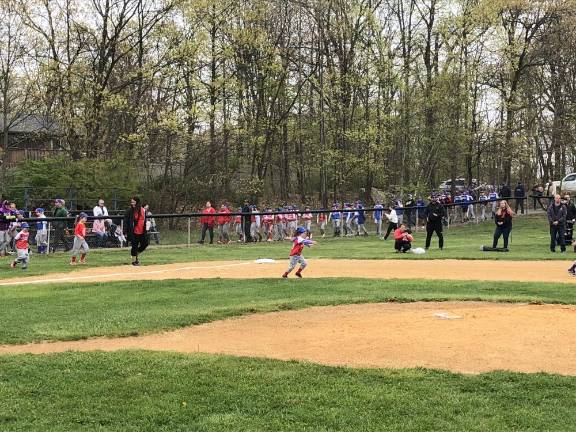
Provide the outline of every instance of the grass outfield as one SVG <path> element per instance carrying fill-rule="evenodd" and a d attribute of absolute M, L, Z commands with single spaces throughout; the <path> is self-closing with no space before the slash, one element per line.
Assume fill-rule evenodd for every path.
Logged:
<path fill-rule="evenodd" d="M 0 287 L 0 302 L 2 309 L 0 316 L 0 343 L 10 344 L 49 340 L 72 340 L 95 336 L 126 336 L 177 328 L 251 313 L 305 308 L 311 306 L 393 301 L 485 300 L 490 301 L 558 303 L 576 304 L 576 292 L 571 285 L 505 282 L 394 280 L 338 279 L 293 280 L 269 279 L 239 280 L 193 280 L 137 281 L 94 284 L 16 286 Z"/>
<path fill-rule="evenodd" d="M 194 431 L 198 432 L 245 431 L 533 431 L 572 431 L 576 422 L 576 378 L 542 374 L 493 373 L 470 376 L 421 369 L 403 370 L 359 370 L 329 367 L 303 363 L 203 355 L 184 355 L 144 352 L 118 352 L 114 353 L 72 353 L 44 356 L 16 356 L 0 358 L 0 430 L 13 432 L 52 431 Z"/>
<path fill-rule="evenodd" d="M 428 253 L 423 255 L 399 255 L 395 253 L 391 239 L 385 242 L 375 237 L 334 239 L 334 238 L 317 239 L 319 244 L 307 252 L 306 256 L 310 258 L 384 259 L 467 259 L 536 260 L 567 260 L 575 258 L 573 254 L 549 253 L 549 242 L 548 225 L 543 215 L 531 215 L 518 218 L 515 222 L 509 253 L 488 253 L 480 251 L 480 245 L 491 244 L 494 226 L 490 221 L 479 225 L 473 224 L 452 228 L 445 232 L 445 251 L 437 250 L 437 237 L 433 239 L 432 247 Z M 171 247 L 151 248 L 142 255 L 142 264 L 146 265 L 209 260 L 249 260 L 261 258 L 286 259 L 290 248 L 288 241 L 255 244 L 206 245 L 202 246 L 195 244 L 190 247 Z M 46 256 L 32 255 L 30 267 L 26 272 L 19 269 L 13 270 L 9 268 L 10 259 L 0 260 L 0 278 L 41 275 L 50 273 L 74 271 L 85 267 L 70 267 L 68 254 L 59 253 Z M 130 264 L 129 249 L 93 250 L 89 256 L 89 266 L 111 266 L 126 265 Z M 425 234 L 421 231 L 416 233 L 414 247 L 424 247 Z"/>

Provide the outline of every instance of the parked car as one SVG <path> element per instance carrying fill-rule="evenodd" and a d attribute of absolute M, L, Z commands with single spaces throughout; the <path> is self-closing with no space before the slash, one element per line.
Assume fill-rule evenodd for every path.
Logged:
<path fill-rule="evenodd" d="M 565 192 L 572 193 L 576 193 L 576 173 L 570 173 L 563 178 L 560 182 L 553 182 L 555 188 L 555 192 L 559 192 L 561 193 Z"/>
<path fill-rule="evenodd" d="M 459 178 L 455 179 L 455 190 L 457 191 L 461 191 L 465 190 L 468 186 L 465 178 Z M 452 190 L 452 181 L 453 180 L 450 179 L 443 181 L 440 185 L 438 189 L 442 191 Z M 472 179 L 472 188 L 475 188 L 477 184 L 477 180 L 476 179 Z"/>

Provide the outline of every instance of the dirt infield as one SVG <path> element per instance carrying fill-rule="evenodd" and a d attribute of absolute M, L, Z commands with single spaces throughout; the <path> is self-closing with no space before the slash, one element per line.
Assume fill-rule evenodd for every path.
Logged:
<path fill-rule="evenodd" d="M 313 259 L 303 275 L 308 278 L 337 277 L 350 277 L 384 279 L 429 279 L 544 282 L 576 283 L 576 280 L 567 274 L 568 262 L 558 261 L 506 261 L 472 260 L 468 261 L 456 260 L 349 260 Z M 288 261 L 280 261 L 270 264 L 256 264 L 252 261 L 211 261 L 134 267 L 128 265 L 113 267 L 86 268 L 72 273 L 50 274 L 45 276 L 10 279 L 0 282 L 0 286 L 36 283 L 83 282 L 96 282 L 130 280 L 196 279 L 200 278 L 278 278 L 284 272 Z"/>
<path fill-rule="evenodd" d="M 0 354 L 30 353 L 41 354 L 72 350 L 79 351 L 137 349 L 191 353 L 200 352 L 262 357 L 286 360 L 295 359 L 330 365 L 397 368 L 420 367 L 435 368 L 464 373 L 477 373 L 495 370 L 509 370 L 525 372 L 547 372 L 576 376 L 576 306 L 505 304 L 474 302 L 417 303 L 405 304 L 373 304 L 332 307 L 316 307 L 303 310 L 261 314 L 225 320 L 160 334 L 116 339 L 101 338 L 81 341 L 32 344 L 17 346 L 0 346 Z"/>

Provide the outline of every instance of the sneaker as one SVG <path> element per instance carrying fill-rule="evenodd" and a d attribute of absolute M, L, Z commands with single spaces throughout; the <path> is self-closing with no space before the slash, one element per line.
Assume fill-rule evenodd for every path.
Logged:
<path fill-rule="evenodd" d="M 86 260 L 80 260 L 80 264 L 82 265 L 86 265 L 87 264 Z"/>
<path fill-rule="evenodd" d="M 133 264 L 131 265 L 136 266 L 140 266 L 140 265 L 139 261 L 135 261 L 131 263 Z"/>
<path fill-rule="evenodd" d="M 286 278 L 284 279 L 288 278 L 288 273 L 284 273 L 282 276 L 282 278 Z"/>
<path fill-rule="evenodd" d="M 77 264 L 77 262 L 75 261 L 70 261 L 70 265 L 72 266 L 76 266 Z"/>
<path fill-rule="evenodd" d="M 302 278 L 302 276 L 300 272 L 296 272 L 295 275 L 296 277 L 301 278 Z"/>
<path fill-rule="evenodd" d="M 567 270 L 570 275 L 575 276 L 576 276 L 576 272 L 574 270 L 570 269 Z"/>
<path fill-rule="evenodd" d="M 16 268 L 16 262 L 12 262 L 10 265 L 11 268 Z"/>

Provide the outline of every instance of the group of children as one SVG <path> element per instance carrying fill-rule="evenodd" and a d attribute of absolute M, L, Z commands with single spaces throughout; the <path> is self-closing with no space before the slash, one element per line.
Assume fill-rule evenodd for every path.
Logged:
<path fill-rule="evenodd" d="M 30 245 L 29 240 L 30 234 L 30 225 L 26 222 L 16 222 L 18 230 L 14 237 L 15 242 L 16 256 L 11 264 L 11 268 L 15 268 L 20 264 L 23 270 L 28 268 L 30 257 Z M 86 264 L 86 256 L 89 250 L 86 240 L 86 222 L 88 217 L 86 213 L 80 213 L 76 219 L 74 233 L 74 240 L 70 265 L 76 265 L 77 263 Z M 43 254 L 47 254 L 47 223 L 41 219 L 46 219 L 43 209 L 39 208 L 35 212 L 39 220 L 36 223 L 37 229 L 36 236 L 36 240 L 38 247 L 38 253 Z"/>

